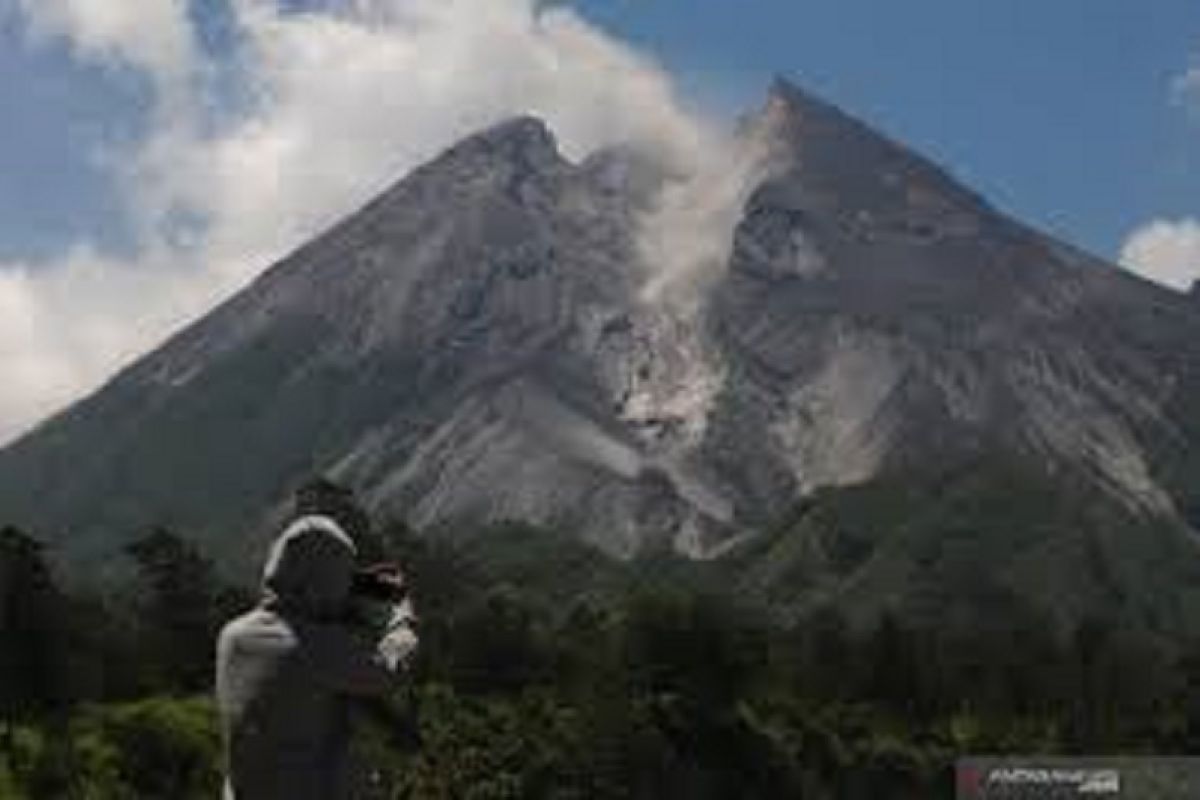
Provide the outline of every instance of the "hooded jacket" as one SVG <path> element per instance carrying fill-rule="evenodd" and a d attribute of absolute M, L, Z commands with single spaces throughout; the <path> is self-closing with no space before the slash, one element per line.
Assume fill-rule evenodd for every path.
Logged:
<path fill-rule="evenodd" d="M 352 630 L 346 620 L 355 565 L 355 546 L 345 532 L 330 518 L 314 516 L 298 519 L 274 542 L 264 569 L 262 601 L 257 608 L 225 625 L 217 642 L 216 691 L 225 751 L 227 800 L 339 800 L 348 796 L 348 755 L 350 704 L 354 698 L 383 695 L 395 684 L 395 676 L 416 647 L 411 608 L 406 602 L 394 609 L 384 637 L 373 647 Z"/>

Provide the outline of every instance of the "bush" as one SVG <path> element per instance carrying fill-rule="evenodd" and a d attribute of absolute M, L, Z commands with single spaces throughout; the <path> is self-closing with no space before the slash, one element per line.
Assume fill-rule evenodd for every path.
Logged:
<path fill-rule="evenodd" d="M 58 798 L 82 793 L 90 800 L 126 800 L 130 798 L 169 798 L 181 800 L 219 797 L 219 738 L 213 706 L 207 698 L 184 699 L 152 698 L 132 703 L 108 706 L 83 706 L 68 723 L 21 732 L 23 768 L 0 774 L 0 798 Z"/>

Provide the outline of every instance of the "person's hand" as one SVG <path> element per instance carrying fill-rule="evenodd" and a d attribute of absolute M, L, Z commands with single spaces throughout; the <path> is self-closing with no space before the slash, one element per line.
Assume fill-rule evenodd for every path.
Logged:
<path fill-rule="evenodd" d="M 373 599 L 392 602 L 400 602 L 408 596 L 407 582 L 399 566 L 391 561 L 372 565 L 359 570 L 355 573 L 353 586 L 355 593 Z"/>

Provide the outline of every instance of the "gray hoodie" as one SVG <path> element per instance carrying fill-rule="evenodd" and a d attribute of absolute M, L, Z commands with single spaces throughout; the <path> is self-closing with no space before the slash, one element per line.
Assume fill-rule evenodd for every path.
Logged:
<path fill-rule="evenodd" d="M 313 516 L 298 519 L 274 543 L 263 572 L 263 601 L 257 608 L 225 625 L 217 641 L 216 690 L 225 751 L 227 777 L 224 796 L 229 800 L 338 800 L 348 796 L 349 711 L 352 698 L 384 695 L 396 684 L 396 676 L 416 647 L 412 611 L 407 602 L 394 608 L 384 635 L 374 647 L 360 639 L 345 621 L 354 569 L 355 548 L 349 537 L 330 518 Z"/>

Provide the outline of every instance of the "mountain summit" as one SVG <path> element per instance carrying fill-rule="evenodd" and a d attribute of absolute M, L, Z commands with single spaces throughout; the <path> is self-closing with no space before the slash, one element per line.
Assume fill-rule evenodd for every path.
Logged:
<path fill-rule="evenodd" d="M 688 304 L 646 292 L 648 282 L 691 241 L 685 228 L 646 247 L 677 178 L 631 147 L 602 151 L 577 164 L 563 158 L 544 123 L 521 117 L 471 137 L 418 169 L 345 221 L 269 269 L 248 288 L 114 378 L 108 385 L 0 452 L 0 518 L 44 531 L 72 561 L 108 552 L 129 532 L 157 522 L 178 526 L 236 560 L 260 543 L 266 523 L 294 486 L 318 470 L 355 487 L 373 510 L 424 527 L 517 519 L 569 531 L 621 557 L 666 545 L 698 557 L 733 551 L 757 586 L 883 605 L 915 595 L 936 570 L 924 556 L 888 543 L 886 516 L 839 561 L 847 531 L 794 523 L 797 502 L 859 487 L 943 487 L 921 495 L 932 509 L 964 479 L 1002 464 L 1014 487 L 1056 487 L 1055 506 L 1088 509 L 1109 538 L 1087 545 L 1078 528 L 1033 518 L 1019 536 L 991 540 L 989 579 L 1052 603 L 1047 581 L 1083 569 L 1069 590 L 1082 597 L 1109 581 L 1123 597 L 1171 568 L 1195 578 L 1200 432 L 1200 315 L 1193 300 L 1147 283 L 1003 216 L 940 168 L 788 83 L 777 81 L 764 108 L 745 122 L 741 136 L 762 148 L 761 171 L 737 203 L 729 247 Z M 1165 598 L 1152 612 L 1183 625 L 1182 613 Z M 979 548 L 958 554 L 983 570 Z"/>

